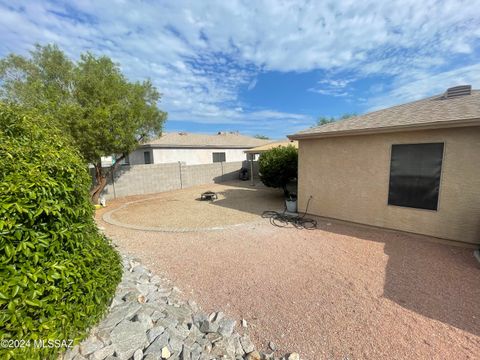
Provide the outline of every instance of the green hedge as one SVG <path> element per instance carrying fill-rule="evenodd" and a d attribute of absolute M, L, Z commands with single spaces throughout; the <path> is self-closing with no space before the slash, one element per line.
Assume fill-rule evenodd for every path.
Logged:
<path fill-rule="evenodd" d="M 30 340 L 30 345 L 19 349 L 0 348 L 0 358 L 55 359 L 59 352 L 66 349 L 51 348 L 35 349 L 32 340 L 64 340 L 73 339 L 77 342 L 85 336 L 87 330 L 102 317 L 121 277 L 121 268 L 119 255 L 98 231 L 93 220 L 93 208 L 89 201 L 90 178 L 85 164 L 63 135 L 42 117 L 25 113 L 18 108 L 0 103 L 0 339 Z"/>
<path fill-rule="evenodd" d="M 298 149 L 291 145 L 284 147 L 275 147 L 261 154 L 259 160 L 259 167 L 260 179 L 266 186 L 276 188 L 283 188 L 286 198 L 291 195 L 287 188 L 287 184 L 291 181 L 297 179 L 298 169 Z"/>

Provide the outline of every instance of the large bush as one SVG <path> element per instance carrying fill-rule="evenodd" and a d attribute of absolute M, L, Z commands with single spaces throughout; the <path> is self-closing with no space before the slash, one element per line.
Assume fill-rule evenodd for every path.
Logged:
<path fill-rule="evenodd" d="M 289 182 L 297 178 L 298 170 L 298 151 L 294 146 L 290 145 L 285 147 L 277 147 L 262 153 L 259 159 L 259 171 L 261 180 L 266 186 L 276 188 L 282 188 L 286 197 L 290 196 L 287 186 Z"/>
<path fill-rule="evenodd" d="M 19 349 L 0 348 L 0 358 L 55 359 L 60 349 L 50 348 L 34 349 L 33 340 L 46 340 L 81 339 L 89 328 L 103 315 L 121 277 L 121 268 L 118 253 L 112 249 L 106 238 L 100 235 L 93 220 L 93 209 L 89 199 L 90 180 L 86 165 L 62 134 L 41 117 L 26 114 L 18 109 L 0 103 L 0 339 L 30 340 L 30 345 Z"/>

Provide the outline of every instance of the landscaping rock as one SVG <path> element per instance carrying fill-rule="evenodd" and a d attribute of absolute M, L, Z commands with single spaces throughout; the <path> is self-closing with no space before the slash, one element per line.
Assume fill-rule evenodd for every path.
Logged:
<path fill-rule="evenodd" d="M 113 329 L 111 334 L 112 344 L 114 347 L 116 356 L 120 359 L 129 359 L 137 349 L 142 349 L 149 344 L 145 331 L 144 325 L 138 322 L 125 321 L 121 323 Z"/>
<path fill-rule="evenodd" d="M 100 349 L 104 346 L 103 342 L 102 342 L 96 338 L 90 338 L 85 341 L 84 341 L 80 347 L 79 351 L 82 356 L 86 356 Z"/>
<path fill-rule="evenodd" d="M 171 354 L 171 353 L 167 346 L 166 346 L 162 348 L 161 353 L 161 357 L 162 359 L 166 359 L 170 358 Z"/>
<path fill-rule="evenodd" d="M 224 336 L 228 336 L 232 335 L 233 332 L 236 324 L 236 321 L 225 318 L 222 318 L 219 322 L 219 328 L 218 332 L 222 335 Z"/>
<path fill-rule="evenodd" d="M 300 357 L 298 353 L 292 353 L 288 356 L 287 360 L 300 360 Z"/>
<path fill-rule="evenodd" d="M 246 360 L 261 360 L 261 356 L 259 352 L 257 351 L 253 351 L 248 354 L 247 353 Z"/>
<path fill-rule="evenodd" d="M 249 337 L 246 335 L 244 335 L 240 337 L 240 342 L 245 353 L 250 353 L 255 350 L 254 345 L 251 341 Z"/>
<path fill-rule="evenodd" d="M 171 286 L 170 282 L 156 275 L 152 276 L 148 270 L 137 261 L 124 257 L 125 272 L 110 306 L 110 313 L 92 330 L 90 337 L 77 346 L 67 351 L 63 357 L 67 360 L 82 359 L 95 360 L 159 360 L 163 359 L 176 360 L 208 360 L 212 359 L 253 360 L 269 359 L 280 360 L 271 354 L 265 354 L 255 351 L 254 345 L 247 334 L 240 336 L 235 330 L 236 321 L 228 318 L 223 312 L 213 312 L 208 316 L 200 310 L 195 302 L 183 300 L 179 289 Z M 292 353 L 283 360 L 299 360 L 298 354 Z M 242 327 L 247 328 L 247 320 L 241 319 Z M 269 347 L 274 351 L 277 347 L 270 341 Z"/>
<path fill-rule="evenodd" d="M 218 324 L 212 322 L 208 320 L 204 320 L 201 324 L 200 327 L 200 331 L 204 333 L 212 333 L 217 331 L 219 327 Z"/>
<path fill-rule="evenodd" d="M 115 351 L 115 349 L 113 345 L 109 345 L 99 350 L 95 351 L 91 357 L 89 357 L 90 359 L 97 360 L 103 360 L 109 356 L 113 355 Z"/>
<path fill-rule="evenodd" d="M 143 358 L 143 351 L 140 349 L 136 350 L 133 356 L 133 360 L 142 360 Z"/>

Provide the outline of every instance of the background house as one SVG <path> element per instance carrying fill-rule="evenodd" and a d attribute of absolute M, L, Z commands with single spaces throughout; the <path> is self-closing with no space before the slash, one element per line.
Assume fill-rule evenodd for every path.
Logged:
<path fill-rule="evenodd" d="M 176 133 L 166 133 L 157 139 L 141 145 L 138 149 L 131 153 L 125 163 L 132 165 L 143 164 L 150 164 L 173 163 L 181 162 L 188 165 L 208 164 L 218 162 L 234 162 L 246 160 L 246 155 L 244 151 L 254 147 L 269 143 L 270 141 L 242 135 L 237 132 L 219 132 L 214 135 L 180 132 Z"/>
<path fill-rule="evenodd" d="M 299 141 L 299 210 L 305 212 L 310 196 L 309 213 L 353 222 L 406 231 L 472 244 L 480 244 L 480 91 L 464 86 L 448 89 L 445 94 L 347 119 L 303 131 L 288 137 Z"/>

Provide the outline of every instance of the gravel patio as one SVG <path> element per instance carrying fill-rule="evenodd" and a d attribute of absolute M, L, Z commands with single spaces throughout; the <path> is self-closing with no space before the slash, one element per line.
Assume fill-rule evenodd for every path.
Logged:
<path fill-rule="evenodd" d="M 266 349 L 270 341 L 276 344 L 280 353 L 298 351 L 303 359 L 428 359 L 475 359 L 480 352 L 480 267 L 469 249 L 446 245 L 425 237 L 320 219 L 316 230 L 303 230 L 275 227 L 260 217 L 262 210 L 281 210 L 281 193 L 261 187 L 252 188 L 244 182 L 203 186 L 160 194 L 112 200 L 106 208 L 97 212 L 97 221 L 122 252 L 136 256 L 153 271 L 172 280 L 188 299 L 193 299 L 206 311 L 222 311 L 239 322 L 246 318 L 249 334 L 260 349 Z M 200 193 L 209 189 L 223 193 L 217 203 L 193 203 Z M 107 213 L 105 217 L 115 221 L 106 222 L 101 218 Z"/>

